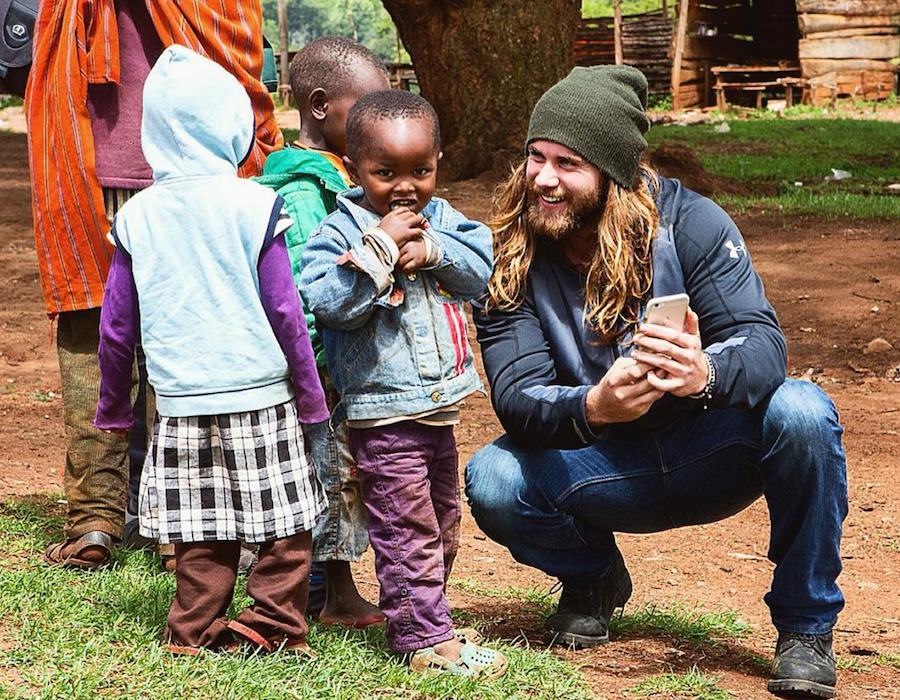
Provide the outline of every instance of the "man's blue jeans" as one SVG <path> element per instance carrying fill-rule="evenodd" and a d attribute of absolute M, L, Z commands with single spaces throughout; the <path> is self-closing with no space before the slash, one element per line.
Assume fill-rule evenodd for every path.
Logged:
<path fill-rule="evenodd" d="M 649 432 L 624 424 L 610 427 L 603 438 L 589 447 L 573 450 L 522 449 L 505 436 L 477 452 L 467 466 L 466 489 L 475 519 L 485 534 L 508 548 L 515 559 L 566 581 L 590 580 L 607 572 L 616 532 L 646 533 L 720 520 L 742 510 L 764 494 L 772 523 L 768 555 L 776 565 L 771 590 L 765 598 L 778 631 L 823 635 L 833 627 L 845 601 L 835 581 L 842 568 L 839 551 L 842 523 L 847 513 L 846 465 L 836 408 L 826 394 L 812 383 L 788 380 L 763 405 L 754 409 L 698 410 L 657 431 Z"/>

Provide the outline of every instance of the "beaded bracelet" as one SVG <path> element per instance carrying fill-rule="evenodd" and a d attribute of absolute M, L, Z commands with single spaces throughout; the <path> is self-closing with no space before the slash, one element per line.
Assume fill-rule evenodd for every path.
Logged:
<path fill-rule="evenodd" d="M 713 393 L 715 385 L 716 377 L 715 367 L 708 353 L 703 353 L 705 359 L 707 364 L 708 372 L 708 377 L 706 385 L 703 390 L 697 393 L 689 395 L 689 398 L 703 401 L 703 410 L 709 409 L 709 404 L 713 397 Z"/>

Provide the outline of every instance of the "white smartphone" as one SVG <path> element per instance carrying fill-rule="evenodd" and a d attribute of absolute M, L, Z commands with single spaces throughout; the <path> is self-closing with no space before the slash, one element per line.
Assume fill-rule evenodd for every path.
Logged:
<path fill-rule="evenodd" d="M 652 298 L 647 305 L 643 321 L 645 323 L 664 325 L 663 320 L 671 322 L 675 327 L 683 329 L 689 305 L 689 297 L 686 293 Z"/>

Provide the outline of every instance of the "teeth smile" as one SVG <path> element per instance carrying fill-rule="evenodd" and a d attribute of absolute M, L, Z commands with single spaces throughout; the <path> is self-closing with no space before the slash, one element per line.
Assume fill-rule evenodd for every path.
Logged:
<path fill-rule="evenodd" d="M 563 201 L 563 197 L 554 197 L 545 195 L 541 195 L 545 202 L 552 203 L 557 203 Z"/>

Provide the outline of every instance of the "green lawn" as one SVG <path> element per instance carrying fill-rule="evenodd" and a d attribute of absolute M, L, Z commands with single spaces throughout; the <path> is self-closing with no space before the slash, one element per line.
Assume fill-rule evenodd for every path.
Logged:
<path fill-rule="evenodd" d="M 669 673 L 651 677 L 636 684 L 631 690 L 634 695 L 646 697 L 685 698 L 694 698 L 698 700 L 730 700 L 735 696 L 717 685 L 718 677 L 704 674 L 695 668 L 685 673 Z"/>
<path fill-rule="evenodd" d="M 490 641 L 510 658 L 509 674 L 493 683 L 428 679 L 408 672 L 400 660 L 386 649 L 382 630 L 346 631 L 312 625 L 309 642 L 320 656 L 315 662 L 280 654 L 239 656 L 206 654 L 193 658 L 171 656 L 162 649 L 160 639 L 174 588 L 174 576 L 161 572 L 155 557 L 143 552 L 116 552 L 113 566 L 91 573 L 45 567 L 39 557 L 46 543 L 59 537 L 63 522 L 61 504 L 48 496 L 0 504 L 0 698 L 152 698 L 156 700 L 202 698 L 300 698 L 307 699 L 401 698 L 408 700 L 435 698 L 502 700 L 510 699 L 585 700 L 595 697 L 579 670 L 545 649 L 531 649 L 523 639 Z M 611 627 L 614 637 L 666 637 L 674 644 L 702 650 L 745 637 L 748 625 L 733 611 L 705 612 L 670 603 L 662 607 L 645 606 L 613 619 Z M 453 578 L 450 587 L 496 604 L 498 611 L 512 603 L 527 626 L 536 625 L 556 608 L 556 597 L 538 589 L 495 588 L 478 581 Z M 711 700 L 726 696 L 714 678 L 697 671 L 636 679 L 631 693 L 686 692 Z M 458 625 L 476 624 L 487 630 L 494 623 L 461 611 L 456 617 Z M 230 613 L 234 614 L 248 603 L 242 584 Z M 885 666 L 897 662 L 885 657 Z M 745 658 L 757 663 L 749 651 Z"/>
<path fill-rule="evenodd" d="M 689 126 L 655 126 L 647 135 L 652 148 L 667 140 L 692 148 L 708 173 L 745 182 L 751 191 L 749 195 L 716 197 L 731 211 L 753 208 L 767 208 L 795 214 L 813 214 L 829 218 L 900 219 L 900 195 L 888 191 L 887 186 L 900 180 L 900 123 L 839 119 L 754 119 L 729 121 L 729 133 L 718 133 L 712 124 Z M 852 178 L 840 181 L 831 180 L 832 168 L 851 172 Z M 778 194 L 763 193 L 774 187 Z"/>
<path fill-rule="evenodd" d="M 329 698 L 405 698 L 505 699 L 509 698 L 584 699 L 593 697 L 579 671 L 545 650 L 531 650 L 526 645 L 499 640 L 494 644 L 510 658 L 510 670 L 504 678 L 492 683 L 429 679 L 413 674 L 385 648 L 383 631 L 340 631 L 313 626 L 308 640 L 320 657 L 313 662 L 278 654 L 266 656 L 204 655 L 195 658 L 173 657 L 162 650 L 159 640 L 174 589 L 174 577 L 159 571 L 155 558 L 142 552 L 117 553 L 114 566 L 91 574 L 44 567 L 38 557 L 47 541 L 59 536 L 62 523 L 59 506 L 51 499 L 0 504 L 0 698 L 151 698 L 155 700 L 199 698 Z M 234 613 L 249 602 L 241 590 L 234 605 Z"/>

